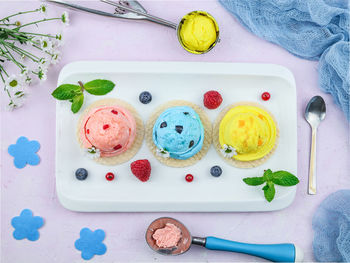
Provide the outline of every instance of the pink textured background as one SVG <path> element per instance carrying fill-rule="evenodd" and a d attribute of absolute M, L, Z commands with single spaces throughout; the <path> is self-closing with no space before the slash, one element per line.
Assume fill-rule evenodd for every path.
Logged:
<path fill-rule="evenodd" d="M 61 63 L 51 69 L 47 80 L 43 85 L 31 87 L 32 95 L 23 107 L 13 112 L 4 111 L 5 94 L 1 93 L 1 237 L 2 263 L 24 262 L 46 263 L 51 262 L 81 262 L 80 254 L 74 247 L 74 242 L 79 236 L 79 232 L 82 227 L 101 228 L 106 231 L 107 254 L 94 257 L 93 262 L 163 261 L 259 261 L 257 258 L 226 252 L 216 252 L 194 247 L 186 255 L 175 257 L 167 257 L 156 254 L 148 248 L 144 240 L 144 233 L 147 226 L 152 220 L 160 216 L 173 216 L 184 222 L 194 235 L 211 235 L 240 241 L 261 243 L 294 242 L 304 249 L 307 262 L 313 260 L 312 249 L 312 241 L 313 235 L 311 221 L 316 208 L 327 195 L 337 190 L 350 187 L 350 174 L 348 124 L 343 114 L 328 95 L 321 93 L 317 85 L 317 63 L 296 58 L 281 48 L 258 38 L 247 31 L 215 1 L 148 1 L 142 2 L 148 11 L 176 22 L 182 15 L 190 11 L 202 9 L 211 13 L 218 21 L 221 31 L 221 43 L 210 53 L 199 56 L 186 53 L 177 42 L 176 35 L 172 29 L 145 22 L 128 22 L 70 11 L 71 25 L 64 30 L 66 43 L 62 50 L 64 55 Z M 298 102 L 298 174 L 301 181 L 294 204 L 282 211 L 262 213 L 78 213 L 65 210 L 58 201 L 55 190 L 55 100 L 49 95 L 55 87 L 59 71 L 67 63 L 78 60 L 158 61 L 260 62 L 280 64 L 290 69 L 294 74 L 297 86 Z M 323 95 L 327 105 L 327 117 L 320 127 L 318 141 L 318 194 L 313 196 L 306 195 L 309 157 L 310 129 L 303 117 L 304 108 L 311 97 L 318 94 Z M 12 236 L 11 218 L 19 214 L 23 208 L 31 208 L 36 215 L 44 216 L 45 224 L 40 230 L 40 239 L 34 243 L 26 240 L 16 241 Z M 23 169 L 16 169 L 12 163 L 13 158 L 7 154 L 7 147 L 22 135 L 41 142 L 40 156 L 42 162 L 37 166 L 28 166 Z M 38 6 L 39 2 L 30 2 L 0 1 L 0 17 L 22 10 L 28 9 Z M 52 32 L 59 30 L 58 22 L 39 27 Z M 50 5 L 50 15 L 59 14 L 64 10 Z M 104 6 L 104 4 L 83 2 L 87 5 Z"/>

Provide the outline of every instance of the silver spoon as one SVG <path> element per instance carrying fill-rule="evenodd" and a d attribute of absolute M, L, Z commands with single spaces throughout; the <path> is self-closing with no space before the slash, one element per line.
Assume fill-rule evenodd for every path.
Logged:
<path fill-rule="evenodd" d="M 305 113 L 305 118 L 310 125 L 312 129 L 312 134 L 311 149 L 310 158 L 309 175 L 308 194 L 312 195 L 316 195 L 316 141 L 317 129 L 321 121 L 325 118 L 326 112 L 326 106 L 324 101 L 321 96 L 314 96 L 309 102 L 306 108 Z"/>
<path fill-rule="evenodd" d="M 301 249 L 293 244 L 289 243 L 279 244 L 251 244 L 232 241 L 209 236 L 204 238 L 191 236 L 189 230 L 179 221 L 173 218 L 167 217 L 161 217 L 152 222 L 147 229 L 145 237 L 147 243 L 152 250 L 163 255 L 179 255 L 188 251 L 192 244 L 201 246 L 211 250 L 215 250 L 235 252 L 247 254 L 267 259 L 268 260 L 276 262 L 301 262 L 303 258 L 303 253 Z M 181 236 L 176 245 L 168 248 L 159 248 L 153 235 L 158 229 L 164 228 L 167 224 L 174 224 L 181 232 Z"/>
<path fill-rule="evenodd" d="M 150 14 L 147 11 L 138 1 L 134 0 L 121 0 L 117 1 L 105 0 L 99 0 L 102 2 L 114 6 L 116 12 L 111 13 L 82 6 L 62 0 L 45 0 L 45 2 L 51 3 L 62 6 L 86 12 L 109 17 L 118 18 L 129 20 L 145 20 L 175 29 L 177 33 L 178 41 L 186 51 L 196 54 L 203 54 L 209 52 L 220 41 L 219 36 L 219 30 L 218 25 L 216 21 L 209 13 L 202 11 L 193 11 L 187 14 L 188 15 L 196 13 L 210 17 L 213 21 L 216 27 L 216 39 L 207 50 L 201 51 L 195 50 L 191 50 L 187 48 L 182 39 L 180 33 L 182 26 L 185 20 L 184 16 L 178 24 Z"/>

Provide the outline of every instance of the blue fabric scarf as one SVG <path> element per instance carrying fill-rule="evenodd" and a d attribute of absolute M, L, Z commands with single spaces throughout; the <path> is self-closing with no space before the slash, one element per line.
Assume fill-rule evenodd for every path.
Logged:
<path fill-rule="evenodd" d="M 293 54 L 299 57 L 312 60 L 319 60 L 319 83 L 321 90 L 332 95 L 336 104 L 340 106 L 350 122 L 350 107 L 349 103 L 350 91 L 350 83 L 349 62 L 350 56 L 349 33 L 350 28 L 349 23 L 349 4 L 348 0 L 218 0 L 224 7 L 237 18 L 239 22 L 256 35 L 281 46 Z"/>
<path fill-rule="evenodd" d="M 315 259 L 322 262 L 350 262 L 350 190 L 340 190 L 328 196 L 320 205 L 314 215 L 312 224 L 314 232 L 313 248 Z"/>

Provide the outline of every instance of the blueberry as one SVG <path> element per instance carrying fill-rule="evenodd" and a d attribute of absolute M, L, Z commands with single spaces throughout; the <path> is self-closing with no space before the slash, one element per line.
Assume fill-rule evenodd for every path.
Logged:
<path fill-rule="evenodd" d="M 163 122 L 160 124 L 160 128 L 164 128 L 167 127 L 167 122 L 163 121 L 165 122 Z"/>
<path fill-rule="evenodd" d="M 183 130 L 183 126 L 179 125 L 176 125 L 175 128 L 176 132 L 180 134 L 181 134 Z"/>
<path fill-rule="evenodd" d="M 85 180 L 87 178 L 88 174 L 87 170 L 84 168 L 80 168 L 76 170 L 75 175 L 78 180 Z"/>
<path fill-rule="evenodd" d="M 140 102 L 144 104 L 147 104 L 151 102 L 152 100 L 152 96 L 150 92 L 146 91 L 145 91 L 141 93 L 140 92 L 139 98 Z"/>
<path fill-rule="evenodd" d="M 222 174 L 222 170 L 220 166 L 213 166 L 210 170 L 211 175 L 215 177 L 218 177 Z"/>
<path fill-rule="evenodd" d="M 189 144 L 189 148 L 190 148 L 194 145 L 194 141 L 192 139 Z"/>

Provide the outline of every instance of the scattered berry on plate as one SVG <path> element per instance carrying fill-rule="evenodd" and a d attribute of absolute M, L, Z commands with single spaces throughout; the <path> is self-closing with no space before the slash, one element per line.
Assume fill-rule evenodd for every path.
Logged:
<path fill-rule="evenodd" d="M 206 107 L 209 109 L 214 109 L 218 108 L 221 104 L 223 100 L 221 95 L 219 92 L 213 90 L 206 92 L 204 95 L 203 102 L 205 107 Z"/>
<path fill-rule="evenodd" d="M 147 104 L 151 102 L 152 100 L 152 96 L 150 92 L 146 91 L 145 91 L 141 93 L 140 92 L 139 98 L 140 102 L 144 104 Z"/>
<path fill-rule="evenodd" d="M 192 174 L 188 174 L 185 176 L 185 180 L 188 182 L 192 182 L 194 178 Z"/>
<path fill-rule="evenodd" d="M 141 181 L 144 182 L 148 181 L 151 174 L 151 167 L 150 162 L 146 159 L 142 159 L 144 160 L 139 160 L 132 162 L 130 166 L 131 168 L 132 173 Z"/>
<path fill-rule="evenodd" d="M 75 175 L 78 180 L 85 180 L 87 178 L 88 174 L 87 170 L 84 168 L 80 168 L 76 170 Z"/>
<path fill-rule="evenodd" d="M 215 177 L 219 177 L 222 173 L 222 170 L 220 166 L 214 166 L 212 167 L 211 167 L 210 171 L 211 175 Z"/>
<path fill-rule="evenodd" d="M 108 172 L 105 176 L 106 180 L 110 181 L 114 180 L 115 177 L 113 173 L 112 172 Z"/>
<path fill-rule="evenodd" d="M 261 96 L 262 100 L 267 101 L 269 100 L 271 96 L 269 92 L 264 92 L 264 94 L 263 92 Z"/>

